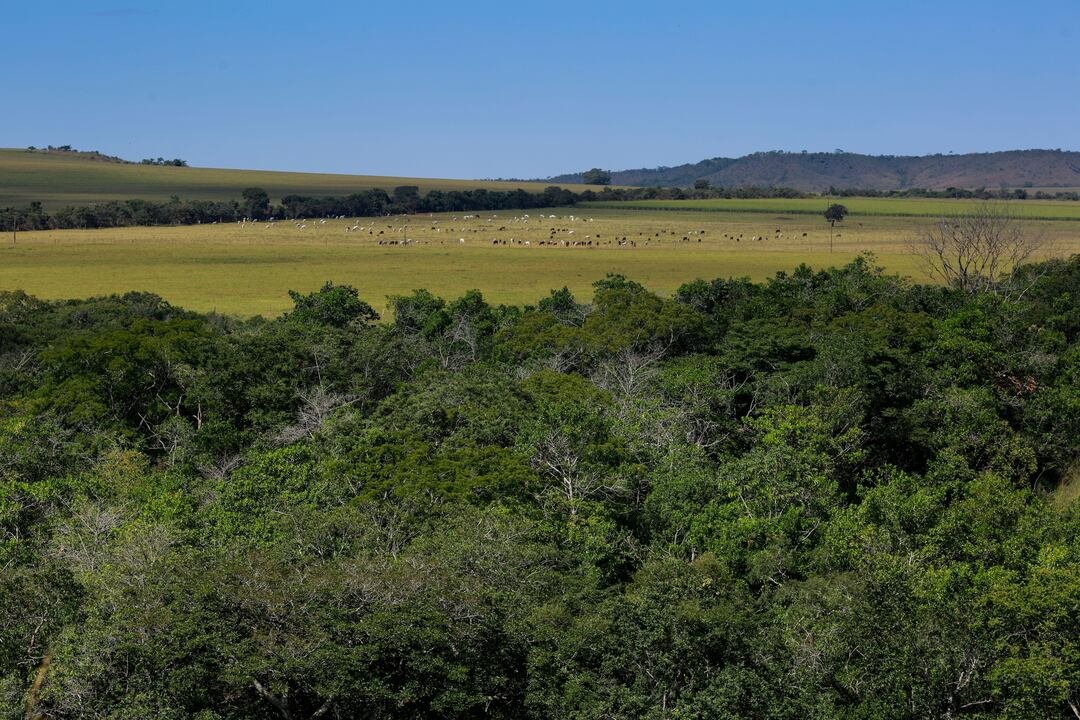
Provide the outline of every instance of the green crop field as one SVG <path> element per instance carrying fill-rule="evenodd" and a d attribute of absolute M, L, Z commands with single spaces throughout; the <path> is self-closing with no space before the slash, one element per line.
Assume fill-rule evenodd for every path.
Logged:
<path fill-rule="evenodd" d="M 608 202 L 588 203 L 589 207 L 651 210 L 704 211 L 746 213 L 752 212 L 791 215 L 820 215 L 829 204 L 838 202 L 846 206 L 854 216 L 937 217 L 958 213 L 970 208 L 980 201 L 961 199 L 894 198 L 874 198 L 852 197 L 835 199 L 829 198 L 710 199 L 706 200 L 647 200 L 612 203 Z M 1030 219 L 1051 220 L 1080 220 L 1080 202 L 1049 200 L 1023 200 L 1009 203 L 1018 216 Z"/>
<path fill-rule="evenodd" d="M 369 302 L 383 310 L 386 296 L 424 288 L 450 298 L 476 287 L 493 303 L 529 303 L 564 285 L 585 299 L 591 296 L 591 283 L 609 273 L 622 273 L 661 293 L 670 293 L 683 283 L 696 278 L 747 276 L 759 280 L 804 262 L 818 268 L 845 263 L 861 252 L 871 251 L 888 270 L 925 281 L 921 260 L 911 252 L 911 244 L 929 222 L 926 218 L 851 215 L 835 232 L 830 253 L 830 230 L 823 218 L 807 215 L 771 216 L 759 212 L 725 213 L 559 208 L 540 211 L 507 211 L 474 215 L 433 215 L 356 220 L 308 221 L 302 229 L 292 222 L 48 231 L 19 234 L 13 246 L 10 235 L 0 237 L 0 289 L 22 289 L 45 298 L 80 297 L 131 290 L 150 290 L 183 307 L 241 315 L 274 315 L 289 307 L 288 289 L 311 291 L 327 280 L 354 285 Z M 1080 222 L 1035 222 L 1029 227 L 1049 239 L 1056 254 L 1080 253 Z M 407 245 L 386 245 L 388 241 L 413 241 Z"/>
<path fill-rule="evenodd" d="M 24 206 L 34 201 L 42 202 L 48 210 L 71 205 L 113 200 L 141 199 L 163 201 L 175 195 L 184 200 L 238 200 L 244 188 L 255 186 L 264 188 L 276 203 L 284 194 L 325 195 L 339 196 L 378 187 L 389 191 L 399 185 L 418 185 L 422 191 L 483 188 L 509 190 L 520 188 L 532 191 L 544 190 L 545 183 L 437 179 L 183 167 L 168 167 L 110 162 L 59 153 L 30 152 L 18 149 L 0 149 L 0 206 Z M 565 185 L 569 189 L 580 191 L 587 187 L 580 185 Z"/>

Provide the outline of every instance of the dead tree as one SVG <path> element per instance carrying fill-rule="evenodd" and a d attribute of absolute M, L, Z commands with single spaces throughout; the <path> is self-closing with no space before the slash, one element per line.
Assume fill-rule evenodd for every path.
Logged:
<path fill-rule="evenodd" d="M 952 286 L 973 294 L 982 292 L 1007 293 L 1014 289 L 1017 271 L 1044 245 L 1043 236 L 1030 232 L 1008 203 L 998 202 L 985 202 L 967 213 L 943 218 L 932 226 L 922 237 L 917 250 L 926 262 L 930 275 Z"/>

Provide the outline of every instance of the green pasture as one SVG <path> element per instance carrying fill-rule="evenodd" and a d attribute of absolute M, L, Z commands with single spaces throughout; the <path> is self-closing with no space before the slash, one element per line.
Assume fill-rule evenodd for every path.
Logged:
<path fill-rule="evenodd" d="M 591 296 L 591 284 L 608 273 L 622 273 L 665 295 L 691 279 L 748 276 L 758 281 L 804 262 L 818 268 L 842 264 L 869 250 L 887 270 L 926 281 L 922 261 L 910 248 L 929 220 L 913 217 L 854 216 L 833 231 L 823 219 L 806 215 L 774 216 L 754 212 L 720 213 L 556 208 L 542 211 L 489 213 L 470 219 L 450 214 L 360 220 L 361 230 L 351 232 L 354 220 L 311 221 L 303 230 L 291 222 L 35 232 L 0 236 L 0 290 L 22 289 L 45 298 L 81 297 L 134 290 L 151 291 L 185 308 L 239 315 L 274 315 L 290 307 L 287 290 L 312 291 L 328 280 L 357 286 L 363 297 L 382 311 L 387 296 L 424 288 L 450 298 L 476 287 L 493 303 L 528 304 L 565 285 L 585 300 Z M 1032 224 L 1035 231 L 1048 234 L 1058 254 L 1080 253 L 1080 223 L 1045 222 Z M 560 242 L 593 242 L 588 248 L 549 244 L 553 231 Z M 408 246 L 378 244 L 390 240 L 412 240 Z"/>
<path fill-rule="evenodd" d="M 664 211 L 695 211 L 797 215 L 801 214 L 820 215 L 830 203 L 836 202 L 845 205 L 853 216 L 938 217 L 962 213 L 983 202 L 978 200 L 960 199 L 896 198 L 826 198 L 721 199 L 695 200 L 648 200 L 617 202 L 594 202 L 586 205 L 593 208 L 613 208 Z M 1080 220 L 1080 202 L 1047 200 L 1010 201 L 1009 205 L 1019 217 L 1042 220 Z"/>
<path fill-rule="evenodd" d="M 83 157 L 12 149 L 0 149 L 0 206 L 24 206 L 34 201 L 42 202 L 48 209 L 103 201 L 137 199 L 164 201 L 175 195 L 184 200 L 238 200 L 244 188 L 255 186 L 265 189 L 275 203 L 285 194 L 340 196 L 375 188 L 391 191 L 396 186 L 417 185 L 423 193 L 429 190 L 461 190 L 481 188 L 507 190 L 521 188 L 532 191 L 544 190 L 545 183 L 512 182 L 419 178 L 181 167 L 167 167 L 99 161 Z M 565 185 L 569 189 L 580 191 L 587 187 L 580 185 Z"/>

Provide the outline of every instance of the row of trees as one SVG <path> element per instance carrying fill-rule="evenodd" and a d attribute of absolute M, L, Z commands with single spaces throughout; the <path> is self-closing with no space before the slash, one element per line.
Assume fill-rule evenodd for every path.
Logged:
<path fill-rule="evenodd" d="M 840 197 L 905 197 L 994 200 L 1022 200 L 1031 198 L 1070 201 L 1080 201 L 1080 192 L 1072 190 L 1062 190 L 1050 192 L 1043 190 L 1033 191 L 1027 188 L 1013 188 L 1003 187 L 993 191 L 984 187 L 974 189 L 951 187 L 941 189 L 911 188 L 900 190 L 882 190 L 863 188 L 848 188 L 840 189 L 831 186 L 823 194 L 827 196 Z"/>
<path fill-rule="evenodd" d="M 41 148 L 31 145 L 26 148 L 26 152 L 37 153 L 59 153 L 77 155 L 83 158 L 125 164 L 130 162 L 119 157 L 105 154 L 95 150 L 80 150 L 68 144 L 57 146 L 50 145 Z"/>
<path fill-rule="evenodd" d="M 166 202 L 139 200 L 118 201 L 46 210 L 39 201 L 22 208 L 0 208 L 0 227 L 5 229 L 30 230 L 115 227 L 143 225 L 180 225 L 238 221 L 244 218 L 252 219 L 345 216 L 374 216 L 403 213 L 524 209 L 573 205 L 580 197 L 558 187 L 548 187 L 542 192 L 477 190 L 461 191 L 432 190 L 422 195 L 416 186 L 400 186 L 390 193 L 376 189 L 341 197 L 315 197 L 286 194 L 280 205 L 274 206 L 265 190 L 253 187 L 242 190 L 241 201 L 182 201 L 175 196 Z"/>
<path fill-rule="evenodd" d="M 187 167 L 188 163 L 184 160 L 178 158 L 170 159 L 159 157 L 157 158 L 148 158 L 140 160 L 140 164 L 145 165 L 183 167 Z"/>
<path fill-rule="evenodd" d="M 1080 504 L 1074 500 L 1080 408 L 1080 257 L 1023 267 L 1000 281 L 1025 292 L 989 293 L 982 287 L 919 286 L 883 273 L 868 257 L 826 272 L 803 267 L 759 283 L 736 279 L 690 282 L 666 298 L 620 275 L 596 282 L 591 300 L 558 290 L 529 307 L 492 306 L 475 290 L 449 301 L 422 290 L 387 300 L 388 320 L 348 285 L 292 294 L 293 308 L 278 319 L 246 321 L 183 311 L 148 293 L 54 303 L 15 292 L 0 293 L 0 718 L 299 718 L 1068 718 L 1080 708 Z"/>
<path fill-rule="evenodd" d="M 390 194 L 378 188 L 342 197 L 315 197 L 296 195 L 286 195 L 282 199 L 280 208 L 267 208 L 263 211 L 286 217 L 357 216 L 374 216 L 387 214 L 509 210 L 548 207 L 570 206 L 583 198 L 572 192 L 552 185 L 539 192 L 531 192 L 521 189 L 506 191 L 483 189 L 446 191 L 435 189 L 422 194 L 417 186 L 398 186 Z"/>
<path fill-rule="evenodd" d="M 810 195 L 791 188 L 780 186 L 756 186 L 752 185 L 732 187 L 713 186 L 706 181 L 697 181 L 692 188 L 634 187 L 605 188 L 598 193 L 586 189 L 581 195 L 581 199 L 600 200 L 643 200 L 728 199 L 778 198 L 791 198 L 812 197 Z"/>
<path fill-rule="evenodd" d="M 390 191 L 373 189 L 344 196 L 309 196 L 288 193 L 275 206 L 265 189 L 254 187 L 243 189 L 240 201 L 183 201 L 175 196 L 166 202 L 139 200 L 116 201 L 46 210 L 39 201 L 22 208 L 0 208 L 0 228 L 24 230 L 121 227 L 125 226 L 202 224 L 252 219 L 348 216 L 369 217 L 389 214 L 510 210 L 572 206 L 578 202 L 719 197 L 799 197 L 800 193 L 784 188 L 766 188 L 712 189 L 688 192 L 679 189 L 643 188 L 605 188 L 600 192 L 589 190 L 577 193 L 552 185 L 536 193 L 520 189 L 508 191 L 479 188 L 471 190 L 430 190 L 422 194 L 417 186 L 399 186 Z"/>
<path fill-rule="evenodd" d="M 72 229 L 162 225 L 187 225 L 235 221 L 245 216 L 240 204 L 235 201 L 183 201 L 175 197 L 166 203 L 141 200 L 115 201 L 87 205 L 63 207 L 55 210 L 46 210 L 39 201 L 22 208 L 0 208 L 0 228 L 7 230 L 16 229 L 20 231 L 55 229 Z"/>
<path fill-rule="evenodd" d="M 570 206 L 580 202 L 605 201 L 706 199 L 715 198 L 792 198 L 806 196 L 790 188 L 774 187 L 709 188 L 690 190 L 675 188 L 620 188 L 604 187 L 601 191 L 585 190 L 577 193 L 552 185 L 540 193 L 531 193 L 525 190 L 503 191 L 480 189 L 468 191 L 448 191 L 432 190 L 421 196 L 416 186 L 396 187 L 390 195 L 381 190 L 373 190 L 344 197 L 312 197 L 289 195 L 282 198 L 282 211 L 278 214 L 290 217 L 305 217 L 335 215 L 367 216 L 396 212 L 435 212 L 478 211 Z M 266 212 L 277 212 L 274 208 Z"/>

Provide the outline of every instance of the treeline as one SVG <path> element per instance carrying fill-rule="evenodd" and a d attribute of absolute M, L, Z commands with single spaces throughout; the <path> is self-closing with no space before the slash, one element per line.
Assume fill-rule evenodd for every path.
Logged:
<path fill-rule="evenodd" d="M 591 299 L 558 290 L 529 307 L 492 306 L 475 290 L 449 301 L 422 290 L 388 300 L 389 321 L 348 285 L 292 294 L 293 308 L 275 320 L 242 320 L 181 310 L 146 292 L 76 301 L 45 301 L 17 292 L 0 293 L 0 717 L 240 720 L 262 718 L 758 718 L 769 719 L 1069 718 L 1080 703 L 1080 483 L 1080 256 L 1027 267 L 1010 278 L 1012 292 L 989 293 L 911 284 L 860 259 L 840 269 L 781 273 L 764 283 L 735 279 L 690 282 L 666 298 L 620 275 L 597 281 Z"/>
<path fill-rule="evenodd" d="M 293 194 L 284 196 L 278 208 L 261 207 L 261 217 L 272 216 L 291 218 L 339 216 L 375 216 L 379 215 L 471 211 L 490 211 L 570 206 L 579 201 L 582 197 L 560 187 L 550 186 L 539 192 L 529 192 L 523 189 L 504 191 L 480 188 L 471 190 L 430 190 L 422 195 L 417 186 L 398 186 L 390 194 L 378 188 L 341 197 L 313 197 Z"/>
<path fill-rule="evenodd" d="M 637 200 L 729 199 L 794 198 L 810 197 L 810 195 L 791 188 L 779 186 L 759 186 L 753 185 L 733 187 L 712 186 L 706 181 L 698 181 L 692 188 L 670 187 L 638 187 L 616 188 L 607 187 L 598 192 L 587 190 L 580 195 L 582 200 L 600 200 L 604 201 Z"/>
<path fill-rule="evenodd" d="M 605 188 L 595 191 L 590 189 L 577 193 L 552 185 L 540 193 L 531 193 L 525 190 L 501 191 L 481 189 L 462 191 L 448 191 L 432 190 L 421 196 L 416 186 L 402 186 L 388 194 L 381 190 L 373 190 L 344 197 L 310 197 L 295 195 L 284 196 L 280 210 L 264 206 L 261 214 L 289 217 L 366 216 L 395 213 L 412 213 L 502 210 L 568 206 L 581 202 L 657 199 L 748 198 L 799 197 L 805 196 L 789 188 L 762 187 L 716 188 L 707 187 L 688 190 L 679 188 Z"/>
<path fill-rule="evenodd" d="M 245 188 L 241 201 L 182 201 L 177 196 L 166 202 L 139 200 L 116 201 L 46 210 L 39 201 L 22 208 L 0 208 L 0 230 L 74 229 L 161 225 L 188 225 L 238 221 L 243 219 L 264 220 L 272 218 L 367 217 L 396 214 L 512 210 L 572 206 L 579 202 L 599 200 L 682 199 L 716 197 L 801 197 L 791 189 L 747 187 L 734 189 L 704 188 L 693 190 L 654 188 L 605 188 L 601 191 L 588 190 L 577 193 L 553 185 L 535 193 L 520 189 L 506 191 L 480 188 L 471 190 L 430 190 L 422 195 L 417 186 L 399 186 L 390 191 L 373 189 L 344 196 L 310 196 L 291 194 L 284 196 L 279 205 L 273 205 L 267 193 L 259 188 Z"/>
<path fill-rule="evenodd" d="M 839 189 L 831 187 L 822 194 L 827 196 L 844 197 L 903 197 L 948 199 L 1015 200 L 1035 199 L 1046 200 L 1080 201 L 1080 191 L 1061 191 L 1049 192 L 1041 190 L 1033 192 L 1025 188 L 990 190 L 984 187 L 973 189 L 951 187 L 941 190 L 936 190 L 921 188 L 913 188 L 901 190 L 883 190 L 852 188 Z"/>
<path fill-rule="evenodd" d="M 234 201 L 182 201 L 175 198 L 167 202 L 157 202 L 141 200 L 113 201 L 88 205 L 64 207 L 56 210 L 46 210 L 40 202 L 33 202 L 25 208 L 0 208 L 0 230 L 9 231 L 14 228 L 21 231 L 57 229 L 74 229 L 164 225 L 188 225 L 235 221 L 243 217 L 240 204 Z"/>
<path fill-rule="evenodd" d="M 814 197 L 789 188 L 748 186 L 733 188 L 712 187 L 704 182 L 693 188 L 668 188 L 648 187 L 591 189 L 576 193 L 553 185 L 535 193 L 520 189 L 505 191 L 480 188 L 471 190 L 431 190 L 422 194 L 417 186 L 399 186 L 390 191 L 373 189 L 344 196 L 310 196 L 289 193 L 275 206 L 261 188 L 245 188 L 241 201 L 182 201 L 177 196 L 166 202 L 139 200 L 114 201 L 46 210 L 39 201 L 22 208 L 0 208 L 0 230 L 31 230 L 101 228 L 133 226 L 205 224 L 277 218 L 348 217 L 369 217 L 396 214 L 512 210 L 572 206 L 580 202 L 605 201 Z M 825 196 L 906 197 L 990 199 L 996 198 L 1025 199 L 1029 196 L 1024 190 L 994 192 L 962 189 L 886 191 L 829 188 Z M 1058 192 L 1052 196 L 1040 191 L 1032 196 L 1038 199 L 1079 200 L 1077 192 Z"/>
<path fill-rule="evenodd" d="M 579 199 L 574 193 L 552 186 L 537 194 L 522 190 L 500 191 L 481 189 L 462 191 L 431 190 L 422 196 L 416 186 L 401 186 L 391 192 L 375 189 L 340 197 L 313 197 L 292 194 L 284 197 L 280 205 L 271 205 L 267 193 L 257 188 L 246 189 L 242 201 L 181 201 L 177 196 L 166 202 L 139 200 L 117 201 L 47 210 L 38 201 L 24 208 L 0 208 L 0 228 L 7 230 L 14 228 L 21 231 L 53 229 L 97 228 L 133 226 L 205 224 L 253 219 L 347 216 L 365 216 L 425 212 L 506 210 L 571 205 Z"/>
<path fill-rule="evenodd" d="M 76 148 L 69 144 L 57 146 L 50 145 L 41 148 L 31 145 L 26 148 L 26 152 L 33 152 L 45 154 L 56 154 L 74 155 L 82 158 L 121 164 L 131 164 L 131 162 L 116 156 L 108 155 L 96 150 L 81 150 Z"/>
<path fill-rule="evenodd" d="M 148 158 L 140 160 L 140 164 L 145 165 L 183 167 L 187 167 L 188 163 L 184 160 L 178 158 L 170 159 L 159 157 L 157 158 Z"/>
<path fill-rule="evenodd" d="M 259 188 L 245 189 L 243 201 L 181 201 L 177 196 L 166 202 L 139 200 L 117 201 L 70 207 L 47 211 L 39 201 L 24 208 L 0 208 L 0 229 L 32 230 L 98 228 L 134 226 L 207 224 L 253 219 L 347 216 L 375 216 L 406 213 L 524 209 L 572 205 L 581 198 L 572 192 L 552 186 L 537 194 L 523 190 L 501 191 L 482 189 L 459 191 L 432 190 L 422 195 L 416 186 L 401 186 L 388 193 L 380 188 L 340 197 L 315 197 L 292 194 L 284 196 L 280 205 L 271 205 L 267 194 Z"/>

